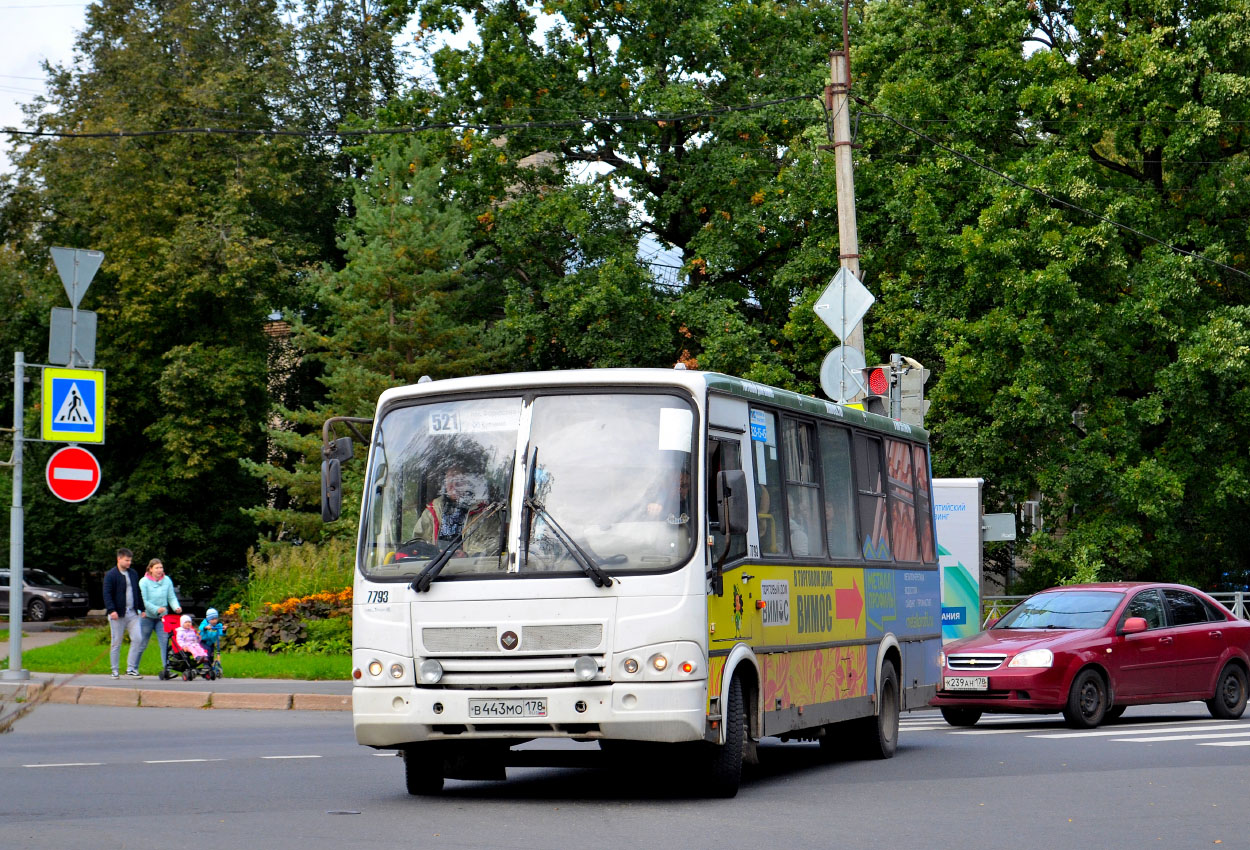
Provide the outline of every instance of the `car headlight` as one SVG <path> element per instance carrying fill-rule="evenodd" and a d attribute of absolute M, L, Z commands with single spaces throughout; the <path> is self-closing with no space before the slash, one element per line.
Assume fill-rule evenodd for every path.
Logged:
<path fill-rule="evenodd" d="M 45 593 L 48 599 L 61 599 L 63 595 L 62 593 L 54 591 L 49 591 Z"/>
<path fill-rule="evenodd" d="M 1050 668 L 1053 663 L 1053 652 L 1048 649 L 1041 648 L 1026 651 L 1018 654 L 1009 662 L 1008 667 L 1017 668 Z"/>

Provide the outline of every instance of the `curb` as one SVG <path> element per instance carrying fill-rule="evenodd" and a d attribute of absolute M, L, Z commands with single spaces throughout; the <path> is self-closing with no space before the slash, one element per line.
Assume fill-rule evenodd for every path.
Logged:
<path fill-rule="evenodd" d="M 252 693 L 197 691 L 175 691 L 103 686 L 80 686 L 67 684 L 53 687 L 47 699 L 48 703 L 124 707 L 272 710 L 351 711 L 352 699 L 351 695 L 286 693 Z M 35 683 L 0 683 L 0 698 L 24 702 L 39 692 L 40 685 Z"/>

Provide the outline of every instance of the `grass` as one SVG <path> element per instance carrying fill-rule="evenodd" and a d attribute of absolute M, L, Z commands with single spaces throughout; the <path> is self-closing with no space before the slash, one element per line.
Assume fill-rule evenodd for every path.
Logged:
<path fill-rule="evenodd" d="M 273 546 L 260 553 L 248 552 L 249 580 L 237 601 L 253 616 L 260 614 L 265 603 L 278 603 L 292 597 L 300 597 L 324 591 L 336 592 L 353 585 L 354 549 L 351 541 L 330 540 L 319 544 L 304 544 L 299 546 L 281 545 Z"/>
<path fill-rule="evenodd" d="M 268 678 L 314 680 L 350 679 L 351 659 L 349 654 L 318 656 L 245 651 L 224 653 L 222 657 L 223 677 L 228 678 Z M 25 651 L 22 655 L 23 667 L 33 672 L 77 674 L 109 674 L 109 630 L 105 628 L 88 628 L 56 644 Z M 158 643 L 154 635 L 141 659 L 140 671 L 143 675 L 155 677 L 161 669 Z M 125 643 L 122 648 L 121 664 L 124 668 L 129 644 Z"/>

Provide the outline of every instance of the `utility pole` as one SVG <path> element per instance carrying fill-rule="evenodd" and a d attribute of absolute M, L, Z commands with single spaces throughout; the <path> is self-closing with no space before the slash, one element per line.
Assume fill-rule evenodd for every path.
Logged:
<path fill-rule="evenodd" d="M 15 352 L 14 363 L 14 409 L 13 450 L 11 460 L 5 464 L 13 468 L 13 481 L 10 532 L 9 629 L 10 634 L 9 669 L 0 672 L 0 679 L 25 681 L 30 678 L 29 672 L 22 668 L 21 632 L 24 612 L 23 560 L 24 556 L 24 511 L 22 495 L 23 479 L 23 445 L 25 441 L 23 431 L 25 363 L 23 352 Z"/>
<path fill-rule="evenodd" d="M 856 216 L 849 97 L 850 86 L 848 12 L 844 2 L 843 31 L 843 50 L 830 53 L 831 84 L 826 90 L 826 104 L 833 117 L 833 144 L 835 159 L 835 174 L 839 231 L 840 266 L 853 274 L 856 280 L 861 282 Z M 862 319 L 843 342 L 848 347 L 864 352 Z"/>

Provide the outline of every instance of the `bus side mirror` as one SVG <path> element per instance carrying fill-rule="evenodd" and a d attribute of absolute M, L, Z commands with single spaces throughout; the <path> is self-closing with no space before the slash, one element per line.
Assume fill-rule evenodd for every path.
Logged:
<path fill-rule="evenodd" d="M 717 490 L 718 512 L 721 519 L 721 530 L 726 536 L 747 533 L 749 518 L 746 491 L 746 479 L 745 472 L 741 470 L 725 470 L 717 473 Z"/>
<path fill-rule="evenodd" d="M 321 510 L 323 522 L 329 522 L 339 519 L 341 512 L 341 460 L 333 457 L 323 461 L 321 473 Z M 347 438 L 349 453 L 351 439 Z"/>
<path fill-rule="evenodd" d="M 323 450 L 323 457 L 327 459 L 331 459 L 343 462 L 352 459 L 354 455 L 353 442 L 351 437 L 343 437 L 330 442 Z"/>

